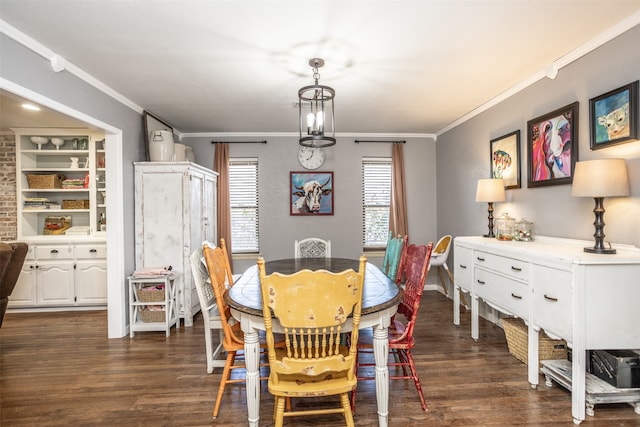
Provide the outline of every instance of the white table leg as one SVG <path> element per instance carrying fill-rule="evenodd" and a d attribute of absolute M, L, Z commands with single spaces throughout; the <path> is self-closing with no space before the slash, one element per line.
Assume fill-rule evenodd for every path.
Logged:
<path fill-rule="evenodd" d="M 258 427 L 259 423 L 260 399 L 260 382 L 259 365 L 260 351 L 258 330 L 252 328 L 244 329 L 244 344 L 246 371 L 246 390 L 249 426 Z"/>
<path fill-rule="evenodd" d="M 375 363 L 376 367 L 375 370 L 376 392 L 379 422 L 379 426 L 384 427 L 388 426 L 389 381 L 388 364 L 388 328 L 378 325 L 373 327 L 373 342 Z"/>

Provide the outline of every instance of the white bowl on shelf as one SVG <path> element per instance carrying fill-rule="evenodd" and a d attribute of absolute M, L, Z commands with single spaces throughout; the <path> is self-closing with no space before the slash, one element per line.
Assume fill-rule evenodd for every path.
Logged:
<path fill-rule="evenodd" d="M 51 143 L 56 146 L 56 149 L 59 150 L 60 146 L 64 145 L 65 141 L 63 138 L 59 138 L 55 137 L 53 138 L 51 138 Z"/>
<path fill-rule="evenodd" d="M 50 140 L 46 137 L 36 136 L 32 136 L 31 138 L 31 142 L 35 143 L 34 144 L 38 145 L 38 149 L 40 150 L 42 149 L 42 145 L 47 144 L 49 141 Z"/>

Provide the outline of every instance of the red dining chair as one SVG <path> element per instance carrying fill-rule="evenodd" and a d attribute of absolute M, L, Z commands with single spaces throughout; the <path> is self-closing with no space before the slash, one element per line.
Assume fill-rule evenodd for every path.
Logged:
<path fill-rule="evenodd" d="M 433 241 L 426 245 L 419 245 L 411 244 L 405 248 L 400 267 L 400 274 L 404 280 L 404 291 L 403 298 L 389 328 L 389 349 L 394 355 L 394 361 L 388 363 L 388 367 L 393 367 L 402 369 L 402 374 L 395 375 L 389 374 L 389 380 L 406 379 L 413 379 L 420 398 L 422 409 L 426 411 L 427 407 L 411 351 L 415 345 L 415 326 L 431 255 L 433 248 Z M 372 353 L 373 346 L 371 342 L 361 340 L 358 345 L 358 359 L 362 353 Z M 357 367 L 370 366 L 376 366 L 372 363 L 362 363 L 357 359 Z M 354 390 L 351 395 L 353 411 L 355 409 L 355 401 L 356 391 Z M 358 380 L 371 380 L 376 378 L 372 376 L 358 376 Z"/>

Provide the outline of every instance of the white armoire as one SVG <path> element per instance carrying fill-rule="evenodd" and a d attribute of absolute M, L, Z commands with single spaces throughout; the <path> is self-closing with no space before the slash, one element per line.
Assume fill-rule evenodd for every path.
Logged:
<path fill-rule="evenodd" d="M 201 246 L 204 240 L 217 242 L 216 213 L 217 172 L 189 162 L 135 162 L 135 229 L 136 269 L 171 265 L 177 275 L 176 284 L 179 316 L 184 319 L 185 326 L 193 326 L 193 317 L 200 309 L 197 293 L 191 272 L 189 257 L 192 251 Z"/>

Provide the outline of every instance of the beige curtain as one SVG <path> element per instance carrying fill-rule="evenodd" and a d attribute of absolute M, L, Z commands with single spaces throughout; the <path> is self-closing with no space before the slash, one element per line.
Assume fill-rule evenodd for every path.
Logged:
<path fill-rule="evenodd" d="M 408 227 L 406 201 L 405 179 L 404 170 L 403 147 L 403 143 L 394 143 L 392 146 L 392 181 L 391 204 L 390 211 L 389 228 L 393 235 L 408 235 Z"/>
<path fill-rule="evenodd" d="M 230 211 L 229 190 L 229 173 L 228 169 L 229 161 L 229 148 L 227 143 L 215 143 L 215 153 L 213 169 L 218 172 L 217 191 L 217 227 L 218 239 L 224 238 L 228 254 L 231 258 L 232 249 Z M 230 259 L 230 265 L 232 265 L 232 260 Z"/>

